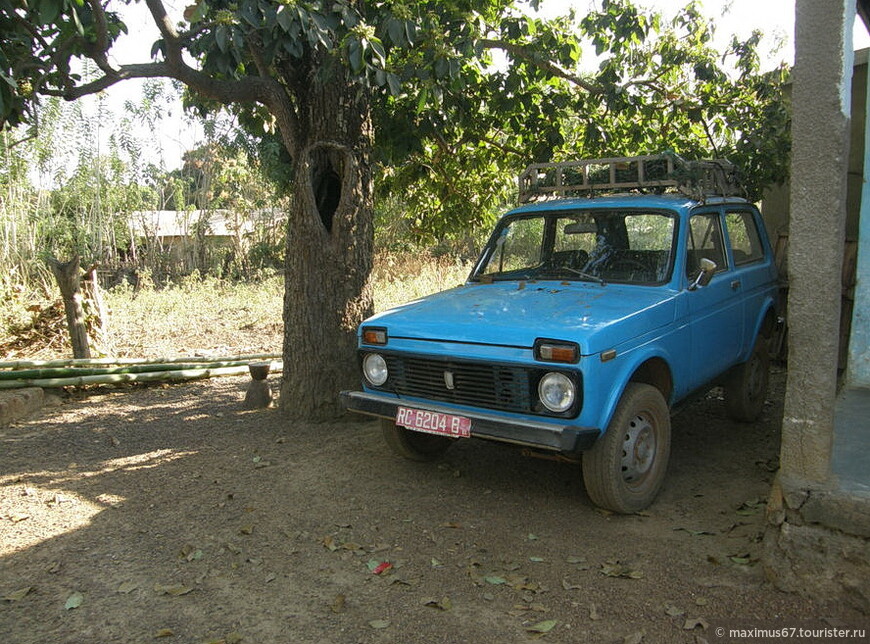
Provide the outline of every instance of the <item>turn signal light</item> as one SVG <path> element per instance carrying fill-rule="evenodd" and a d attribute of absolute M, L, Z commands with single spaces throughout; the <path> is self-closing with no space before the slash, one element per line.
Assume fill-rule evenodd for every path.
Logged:
<path fill-rule="evenodd" d="M 538 339 L 535 344 L 534 351 L 536 359 L 541 361 L 573 364 L 578 362 L 580 357 L 579 346 L 575 343 L 570 343 L 553 341 Z"/>
<path fill-rule="evenodd" d="M 368 328 L 364 328 L 362 332 L 362 339 L 364 344 L 371 345 L 385 345 L 387 342 L 387 331 L 383 328 L 374 328 L 370 327 Z"/>

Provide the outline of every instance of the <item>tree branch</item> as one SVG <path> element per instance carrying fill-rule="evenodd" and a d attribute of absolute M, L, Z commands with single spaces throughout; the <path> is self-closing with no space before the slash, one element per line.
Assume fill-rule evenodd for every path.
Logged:
<path fill-rule="evenodd" d="M 270 76 L 248 77 L 237 79 L 217 79 L 188 65 L 183 59 L 184 45 L 192 36 L 190 32 L 179 35 L 169 17 L 161 0 L 145 0 L 165 44 L 165 61 L 122 65 L 117 68 L 112 67 L 107 57 L 110 44 L 105 13 L 99 0 L 88 0 L 94 12 L 98 35 L 95 43 L 88 47 L 88 54 L 104 73 L 102 77 L 82 85 L 75 85 L 67 78 L 63 89 L 40 88 L 40 92 L 47 95 L 61 96 L 67 100 L 72 100 L 104 90 L 124 80 L 135 78 L 173 78 L 183 83 L 206 98 L 223 103 L 259 103 L 265 106 L 276 118 L 285 146 L 291 152 L 299 142 L 298 118 L 291 102 L 280 82 Z M 266 70 L 260 67 L 261 74 Z"/>
<path fill-rule="evenodd" d="M 515 58 L 523 60 L 556 77 L 562 78 L 578 86 L 591 94 L 604 94 L 604 88 L 592 82 L 563 69 L 552 61 L 543 58 L 531 48 L 520 44 L 491 39 L 482 39 L 479 43 L 486 49 L 500 49 L 510 54 Z"/>

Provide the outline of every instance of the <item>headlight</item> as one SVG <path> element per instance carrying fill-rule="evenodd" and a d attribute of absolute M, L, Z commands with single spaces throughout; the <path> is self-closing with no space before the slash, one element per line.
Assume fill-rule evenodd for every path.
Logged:
<path fill-rule="evenodd" d="M 377 387 L 382 385 L 388 380 L 388 370 L 387 365 L 384 359 L 381 355 L 374 353 L 369 353 L 363 360 L 363 374 L 370 384 Z"/>
<path fill-rule="evenodd" d="M 542 377 L 538 386 L 538 393 L 541 403 L 550 411 L 556 413 L 563 413 L 572 407 L 575 399 L 575 386 L 571 379 L 567 376 L 561 373 L 551 372 Z"/>

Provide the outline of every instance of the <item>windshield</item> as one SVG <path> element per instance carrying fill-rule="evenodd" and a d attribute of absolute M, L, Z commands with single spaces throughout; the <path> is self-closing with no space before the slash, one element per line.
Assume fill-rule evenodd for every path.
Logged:
<path fill-rule="evenodd" d="M 548 279 L 649 284 L 659 284 L 669 280 L 673 256 L 675 220 L 673 213 L 655 211 L 617 210 L 587 211 L 527 214 L 511 216 L 501 221 L 484 251 L 471 280 L 477 281 Z"/>

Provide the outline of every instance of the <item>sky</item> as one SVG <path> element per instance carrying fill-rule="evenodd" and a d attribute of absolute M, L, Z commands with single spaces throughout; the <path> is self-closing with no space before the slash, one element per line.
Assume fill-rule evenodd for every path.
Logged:
<path fill-rule="evenodd" d="M 791 64 L 793 60 L 794 0 L 700 0 L 702 12 L 716 23 L 719 44 L 723 45 L 729 41 L 732 34 L 746 39 L 755 29 L 763 30 L 765 37 L 760 48 L 764 69 L 771 69 L 783 62 Z M 137 134 L 141 138 L 152 142 L 146 147 L 153 161 L 162 161 L 170 169 L 180 167 L 182 151 L 192 148 L 202 137 L 202 129 L 183 117 L 180 103 L 168 106 L 171 116 L 164 120 L 158 132 L 149 132 L 143 126 Z M 126 7 L 115 0 L 111 4 L 121 8 L 130 33 L 114 48 L 113 61 L 118 63 L 146 62 L 150 57 L 150 48 L 156 37 L 156 30 L 142 2 Z M 111 112 L 122 114 L 125 100 L 137 100 L 141 93 L 141 81 L 125 81 L 107 90 L 104 99 Z M 541 0 L 541 13 L 545 16 L 554 16 L 564 13 L 568 6 L 573 6 L 580 16 L 593 5 L 600 5 L 600 0 Z M 689 0 L 635 0 L 636 5 L 659 10 L 667 17 L 673 16 Z M 870 38 L 858 19 L 853 37 L 855 49 L 870 47 Z M 185 0 L 164 0 L 171 18 L 178 17 L 189 2 Z M 590 65 L 594 65 L 591 46 L 587 53 Z M 91 99 L 92 106 L 84 108 L 96 110 L 96 100 Z"/>

